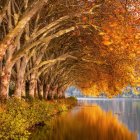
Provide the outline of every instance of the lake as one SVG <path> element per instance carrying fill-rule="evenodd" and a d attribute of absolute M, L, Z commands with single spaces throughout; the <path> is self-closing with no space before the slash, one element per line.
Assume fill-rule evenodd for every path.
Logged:
<path fill-rule="evenodd" d="M 51 123 L 47 126 L 41 128 L 35 132 L 31 139 L 36 140 L 140 140 L 140 100 L 138 99 L 112 99 L 90 98 L 78 98 L 78 106 L 77 106 L 70 111 L 70 112 L 62 114 L 58 117 Z"/>

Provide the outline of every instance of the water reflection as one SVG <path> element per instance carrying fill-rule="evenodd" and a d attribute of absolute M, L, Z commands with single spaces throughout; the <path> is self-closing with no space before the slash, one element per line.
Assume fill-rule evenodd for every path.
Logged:
<path fill-rule="evenodd" d="M 54 126 L 49 130 L 47 126 L 42 129 L 42 130 L 37 132 L 32 138 L 32 139 L 45 140 L 136 140 L 136 134 L 129 131 L 127 127 L 118 121 L 117 117 L 115 116 L 110 112 L 106 112 L 102 110 L 99 106 L 95 105 L 93 106 L 76 108 L 76 109 L 69 113 L 61 116 L 55 120 L 55 122 L 50 126 Z"/>
<path fill-rule="evenodd" d="M 140 100 L 138 99 L 127 99 L 121 98 L 123 99 L 109 99 L 111 100 L 105 99 L 101 99 L 85 100 L 81 100 L 80 99 L 79 104 L 85 104 L 89 105 L 96 104 L 100 106 L 101 108 L 107 112 L 110 111 L 114 114 L 118 116 L 119 121 L 123 122 L 129 129 L 130 130 L 134 132 L 137 131 L 138 135 L 138 140 L 140 140 Z"/>

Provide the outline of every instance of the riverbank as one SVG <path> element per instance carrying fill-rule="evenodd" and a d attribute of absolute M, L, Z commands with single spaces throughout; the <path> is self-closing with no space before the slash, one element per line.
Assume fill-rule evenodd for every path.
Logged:
<path fill-rule="evenodd" d="M 66 99 L 62 99 L 51 101 L 40 100 L 36 100 L 28 102 L 20 100 L 14 99 L 10 99 L 5 103 L 1 103 L 0 106 L 0 139 L 6 140 L 9 139 L 24 139 L 24 140 L 28 139 L 31 133 L 37 126 L 42 125 L 46 125 L 48 121 L 49 120 L 53 119 L 53 115 L 54 116 L 65 111 L 66 111 L 76 105 L 76 101 L 77 102 L 75 98 L 68 98 Z"/>

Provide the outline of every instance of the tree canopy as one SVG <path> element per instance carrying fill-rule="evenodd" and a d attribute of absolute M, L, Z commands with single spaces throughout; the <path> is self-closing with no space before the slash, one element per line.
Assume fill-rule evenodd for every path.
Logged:
<path fill-rule="evenodd" d="M 57 97 L 62 97 L 66 88 L 72 85 L 79 87 L 86 94 L 90 93 L 98 95 L 100 92 L 104 92 L 109 96 L 115 95 L 120 93 L 122 89 L 128 85 L 137 86 L 140 84 L 140 72 L 139 68 L 140 64 L 140 25 L 139 27 L 140 19 L 140 3 L 138 0 L 134 1 L 130 0 L 123 1 L 119 0 L 72 0 L 0 0 L 0 79 L 0 98 L 7 98 L 12 95 L 18 98 L 27 96 L 47 99 Z"/>

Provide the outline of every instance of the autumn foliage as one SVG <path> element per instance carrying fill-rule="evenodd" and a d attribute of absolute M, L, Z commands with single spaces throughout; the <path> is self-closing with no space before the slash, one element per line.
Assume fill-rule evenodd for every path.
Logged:
<path fill-rule="evenodd" d="M 104 92 L 108 95 L 115 95 L 121 93 L 122 89 L 130 85 L 135 87 L 139 85 L 139 73 L 138 66 L 139 68 L 140 46 L 140 41 L 139 43 L 140 38 L 139 34 L 140 32 L 138 22 L 140 17 L 139 12 L 139 7 L 140 3 L 132 1 L 123 2 L 115 0 L 111 1 L 107 0 L 102 3 L 99 8 L 99 16 L 97 19 L 98 23 L 97 24 L 100 29 L 97 35 L 95 36 L 99 36 L 97 37 L 93 37 L 94 40 L 98 38 L 98 42 L 97 40 L 93 42 L 94 44 L 91 56 L 90 60 L 92 61 L 90 66 L 92 67 L 89 71 L 91 78 L 92 76 L 91 83 L 85 89 L 86 94 L 91 93 L 98 95 L 98 93 Z M 86 48 L 83 50 L 88 53 L 90 49 Z M 95 58 L 95 62 L 93 61 Z M 94 62 L 93 67 L 92 66 Z"/>
<path fill-rule="evenodd" d="M 27 0 L 1 0 L 0 15 L 0 94 L 1 98 L 9 98 L 9 96 L 14 96 L 18 98 L 24 97 L 39 98 L 51 99 L 56 98 L 60 98 L 64 96 L 64 92 L 69 86 L 73 85 L 78 87 L 83 90 L 85 94 L 93 94 L 97 95 L 102 92 L 112 96 L 121 93 L 122 89 L 129 85 L 138 87 L 140 79 L 140 72 L 139 68 L 140 64 L 140 45 L 139 12 L 139 1 L 99 0 L 91 1 L 93 0 L 83 0 L 79 1 L 77 0 L 69 1 L 61 0 L 57 1 L 51 0 L 33 0 L 32 2 Z"/>

